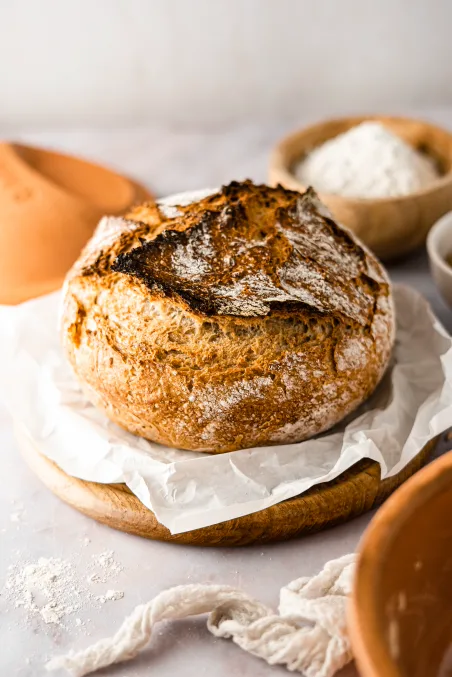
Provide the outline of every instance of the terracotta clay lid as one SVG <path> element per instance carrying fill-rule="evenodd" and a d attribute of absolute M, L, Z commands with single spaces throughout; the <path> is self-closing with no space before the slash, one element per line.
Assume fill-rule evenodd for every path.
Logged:
<path fill-rule="evenodd" d="M 151 195 L 140 185 L 105 168 L 77 158 L 37 148 L 16 144 L 1 143 L 0 148 L 0 303 L 13 304 L 50 292 L 60 286 L 66 273 L 91 235 L 99 219 L 105 214 L 120 214 L 129 208 L 133 203 L 151 199 Z"/>

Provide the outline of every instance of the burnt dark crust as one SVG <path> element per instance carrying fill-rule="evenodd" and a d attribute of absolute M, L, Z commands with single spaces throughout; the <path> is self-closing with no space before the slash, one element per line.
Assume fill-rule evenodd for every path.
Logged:
<path fill-rule="evenodd" d="M 367 327 L 371 323 L 378 294 L 389 292 L 379 264 L 360 245 L 325 212 L 311 188 L 303 195 L 280 187 L 257 186 L 247 181 L 242 183 L 234 182 L 222 188 L 220 192 L 184 207 L 179 207 L 177 216 L 168 220 L 160 213 L 165 228 L 151 240 L 144 241 L 117 256 L 111 264 L 111 270 L 138 279 L 157 295 L 182 301 L 191 311 L 209 316 L 222 315 L 257 317 L 272 314 L 297 315 L 300 311 L 332 315 Z"/>

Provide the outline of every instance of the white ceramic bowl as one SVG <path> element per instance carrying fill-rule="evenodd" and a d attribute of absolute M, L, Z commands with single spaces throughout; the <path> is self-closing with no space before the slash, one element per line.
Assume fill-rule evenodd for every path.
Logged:
<path fill-rule="evenodd" d="M 452 267 L 445 261 L 448 256 L 452 258 L 452 210 L 439 219 L 429 232 L 427 240 L 427 249 L 430 265 L 431 273 L 438 288 L 445 301 L 452 307 Z"/>

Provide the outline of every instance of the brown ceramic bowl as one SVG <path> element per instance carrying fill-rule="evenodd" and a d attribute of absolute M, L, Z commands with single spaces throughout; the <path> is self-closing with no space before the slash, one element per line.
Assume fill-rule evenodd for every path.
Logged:
<path fill-rule="evenodd" d="M 397 490 L 378 512 L 365 534 L 361 547 L 352 599 L 349 610 L 349 625 L 353 651 L 362 677 L 444 677 L 452 675 L 452 453 L 450 452 L 418 473 Z"/>
<path fill-rule="evenodd" d="M 151 198 L 146 189 L 125 177 L 101 166 L 73 157 L 37 148 L 16 144 L 0 143 L 0 303 L 14 304 L 56 289 L 61 285 L 66 273 L 91 235 L 99 219 L 105 214 L 119 214 L 126 210 L 132 203 Z"/>
<path fill-rule="evenodd" d="M 269 182 L 273 185 L 279 183 L 290 189 L 303 191 L 307 188 L 295 177 L 294 168 L 303 157 L 315 147 L 365 121 L 372 120 L 379 121 L 411 145 L 433 157 L 441 173 L 440 177 L 424 190 L 403 197 L 371 199 L 341 197 L 337 195 L 324 194 L 320 196 L 338 221 L 349 227 L 381 258 L 387 260 L 397 258 L 422 245 L 431 226 L 444 214 L 452 209 L 452 134 L 447 131 L 429 123 L 408 118 L 381 116 L 362 116 L 329 120 L 294 132 L 280 141 L 271 154 L 269 169 Z"/>

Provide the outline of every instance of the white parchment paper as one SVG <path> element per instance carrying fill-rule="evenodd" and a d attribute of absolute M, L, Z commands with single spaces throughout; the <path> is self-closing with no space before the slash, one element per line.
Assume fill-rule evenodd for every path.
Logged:
<path fill-rule="evenodd" d="M 372 458 L 380 463 L 383 477 L 397 473 L 417 454 L 429 439 L 452 425 L 452 340 L 434 316 L 425 300 L 416 291 L 396 286 L 397 336 L 393 365 L 372 398 L 351 419 L 326 435 L 302 443 L 244 450 L 218 455 L 181 451 L 148 442 L 124 431 L 111 422 L 85 399 L 60 349 L 57 326 L 59 294 L 54 294 L 13 307 L 0 305 L 0 393 L 14 420 L 36 443 L 41 452 L 57 463 L 66 473 L 87 480 L 105 483 L 124 482 L 172 533 L 180 533 L 251 513 L 297 495 L 318 483 L 331 480 L 362 458 Z"/>

